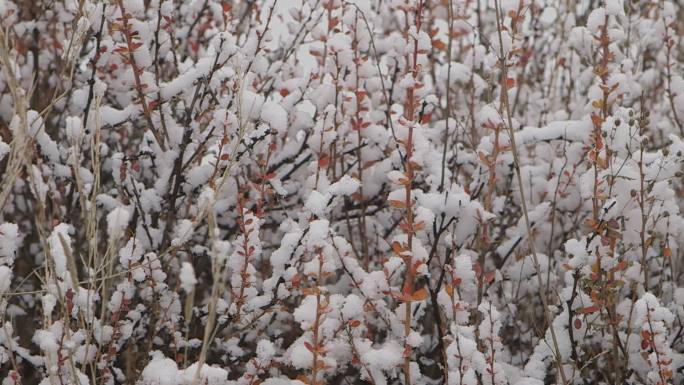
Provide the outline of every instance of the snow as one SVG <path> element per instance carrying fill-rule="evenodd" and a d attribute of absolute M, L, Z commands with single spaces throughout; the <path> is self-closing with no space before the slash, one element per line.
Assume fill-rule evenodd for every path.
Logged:
<path fill-rule="evenodd" d="M 555 7 L 551 6 L 545 6 L 540 16 L 540 20 L 546 27 L 551 26 L 554 21 L 556 20 L 558 13 Z"/>
<path fill-rule="evenodd" d="M 313 355 L 311 351 L 302 343 L 295 346 L 290 353 L 290 362 L 294 368 L 301 369 L 307 369 L 311 367 L 313 362 Z"/>
<path fill-rule="evenodd" d="M 222 385 L 226 383 L 228 375 L 228 371 L 225 369 L 220 367 L 204 364 L 200 370 L 199 383 L 206 385 Z M 191 385 L 199 367 L 198 363 L 194 363 L 180 372 L 183 380 L 182 385 Z"/>
<path fill-rule="evenodd" d="M 127 208 L 122 206 L 114 209 L 107 215 L 107 231 L 109 235 L 112 240 L 117 240 L 124 235 L 124 233 L 128 225 L 130 218 L 130 213 Z"/>
<path fill-rule="evenodd" d="M 325 109 L 328 105 L 334 102 L 335 93 L 335 89 L 334 85 L 327 83 L 323 83 L 316 88 L 311 92 L 310 99 L 315 105 L 317 109 L 321 111 Z"/>
<path fill-rule="evenodd" d="M 198 363 L 194 363 L 184 369 L 179 370 L 177 363 L 169 358 L 164 357 L 162 353 L 157 351 L 153 353 L 153 358 L 142 371 L 142 385 L 191 385 L 199 367 Z M 221 385 L 226 383 L 228 374 L 227 370 L 217 367 L 204 364 L 200 372 L 199 383 L 207 385 Z"/>
<path fill-rule="evenodd" d="M 16 224 L 7 222 L 0 225 L 0 264 L 12 265 L 21 242 L 18 227 Z"/>
<path fill-rule="evenodd" d="M 391 342 L 378 349 L 372 349 L 362 354 L 362 361 L 368 366 L 382 370 L 390 370 L 403 362 L 402 355 L 403 348 L 398 343 Z"/>
<path fill-rule="evenodd" d="M 452 84 L 455 83 L 467 84 L 470 80 L 472 72 L 470 68 L 466 65 L 462 63 L 451 61 L 450 68 L 447 66 L 445 66 L 445 72 L 442 76 L 445 81 L 447 76 L 446 70 L 451 76 L 449 77 Z"/>
<path fill-rule="evenodd" d="M 508 31 L 504 30 L 501 34 L 501 39 L 499 38 L 499 34 L 495 32 L 491 34 L 489 38 L 493 48 L 494 48 L 494 54 L 498 57 L 502 51 L 505 56 L 509 53 L 513 45 L 513 41 L 512 37 Z"/>
<path fill-rule="evenodd" d="M 416 332 L 417 331 L 412 331 L 407 337 L 406 339 L 406 343 L 410 346 L 414 347 L 415 348 L 419 347 L 423 342 L 423 338 L 420 333 Z"/>
<path fill-rule="evenodd" d="M 682 202 L 684 83 L 677 27 L 679 3 L 669 0 L 641 13 L 624 0 L 583 2 L 500 0 L 501 34 L 493 3 L 403 1 L 332 1 L 329 8 L 314 0 L 256 2 L 254 6 L 228 1 L 121 0 L 125 11 L 93 1 L 56 0 L 49 11 L 23 15 L 17 1 L 0 1 L 0 23 L 8 32 L 10 51 L 0 86 L 0 220 L 0 317 L 7 320 L 0 333 L 0 364 L 8 367 L 11 356 L 36 385 L 136 383 L 142 385 L 311 385 L 339 382 L 346 375 L 351 383 L 397 384 L 409 375 L 412 383 L 539 385 L 557 377 L 556 357 L 562 359 L 568 383 L 605 383 L 610 362 L 617 337 L 627 357 L 614 382 L 684 383 L 679 319 L 684 318 L 684 289 L 676 276 L 684 242 Z M 597 282 L 609 288 L 614 311 L 609 338 L 605 338 L 605 305 L 591 292 Z M 401 293 L 420 295 L 437 287 L 438 315 L 430 299 L 405 301 Z M 579 374 L 572 364 L 575 354 L 592 359 Z M 602 57 L 601 34 L 608 34 L 610 56 Z M 142 345 L 148 353 L 133 357 L 125 349 Z M 44 37 L 37 46 L 13 37 Z M 17 384 L 10 366 L 2 385 Z M 542 322 L 547 301 L 552 319 Z M 130 43 L 136 67 L 128 60 Z M 319 367 L 312 371 L 314 350 Z"/>
<path fill-rule="evenodd" d="M 191 220 L 183 219 L 177 223 L 174 232 L 174 238 L 172 241 L 172 246 L 180 246 L 188 242 L 191 238 L 193 229 L 193 224 Z"/>
<path fill-rule="evenodd" d="M 250 119 L 254 120 L 259 118 L 264 102 L 264 97 L 251 91 L 247 90 L 242 90 L 241 99 L 240 101 L 241 105 L 241 118 L 246 119 Z"/>
<path fill-rule="evenodd" d="M 195 272 L 192 264 L 188 262 L 183 262 L 181 268 L 179 276 L 181 288 L 190 295 L 193 291 L 195 286 L 198 282 L 195 276 Z"/>
<path fill-rule="evenodd" d="M 544 127 L 539 128 L 535 127 L 525 127 L 520 131 L 516 132 L 515 136 L 516 144 L 521 145 L 544 141 L 557 140 L 582 141 L 587 140 L 591 127 L 589 123 L 584 121 L 555 121 Z"/>
<path fill-rule="evenodd" d="M 123 6 L 126 12 L 136 17 L 140 17 L 144 15 L 145 8 L 143 0 L 123 0 Z"/>
<path fill-rule="evenodd" d="M 361 183 L 356 179 L 345 174 L 340 180 L 336 182 L 329 186 L 328 192 L 335 196 L 351 195 L 358 190 L 361 185 Z"/>
<path fill-rule="evenodd" d="M 587 27 L 591 33 L 595 35 L 599 33 L 601 27 L 605 24 L 606 12 L 606 8 L 596 8 L 590 13 L 587 19 Z"/>
<path fill-rule="evenodd" d="M 624 16 L 625 12 L 624 11 L 624 0 L 607 0 L 605 3 L 606 14 L 608 15 L 615 16 Z"/>
<path fill-rule="evenodd" d="M 52 353 L 56 353 L 59 348 L 57 337 L 52 331 L 44 330 L 38 330 L 34 335 L 32 340 L 39 346 L 41 350 Z"/>
<path fill-rule="evenodd" d="M 48 239 L 49 249 L 49 258 L 51 258 L 54 264 L 55 274 L 63 280 L 67 280 L 67 252 L 72 252 L 65 250 L 65 247 L 71 248 L 71 239 L 69 233 L 73 231 L 73 229 L 69 224 L 61 223 L 54 227 L 54 228 Z"/>
<path fill-rule="evenodd" d="M 12 283 L 12 271 L 9 267 L 4 265 L 0 265 L 0 295 L 4 294 L 4 293 L 8 292 L 9 289 Z"/>
<path fill-rule="evenodd" d="M 3 139 L 0 139 L 0 161 L 2 161 L 5 156 L 10 152 L 10 146 L 6 143 L 1 140 Z"/>
<path fill-rule="evenodd" d="M 288 114 L 286 110 L 279 104 L 274 102 L 268 101 L 264 105 L 261 111 L 261 119 L 269 124 L 271 128 L 275 130 L 280 134 L 282 134 L 286 132 L 288 128 Z"/>
<path fill-rule="evenodd" d="M 266 385 L 305 385 L 305 383 L 298 380 L 294 380 L 277 378 L 268 378 L 261 384 Z"/>
<path fill-rule="evenodd" d="M 211 69 L 214 58 L 206 57 L 198 61 L 193 68 L 189 69 L 181 75 L 176 77 L 171 81 L 160 86 L 160 92 L 161 96 L 164 100 L 168 100 L 183 92 L 192 93 L 194 92 L 195 87 L 194 83 L 199 79 L 208 75 Z"/>
<path fill-rule="evenodd" d="M 309 295 L 303 299 L 299 307 L 293 312 L 293 316 L 296 322 L 298 322 L 303 330 L 310 328 L 313 324 L 315 320 L 316 316 L 316 308 L 317 296 Z"/>
<path fill-rule="evenodd" d="M 132 104 L 121 110 L 119 110 L 106 105 L 101 107 L 98 112 L 101 120 L 104 125 L 115 126 L 120 124 L 128 120 L 133 115 L 138 113 L 139 109 L 136 105 Z"/>
<path fill-rule="evenodd" d="M 276 352 L 275 346 L 270 340 L 262 339 L 257 343 L 256 354 L 259 359 L 262 363 L 266 363 L 271 361 L 271 359 L 275 356 Z"/>
<path fill-rule="evenodd" d="M 314 189 L 310 194 L 305 204 L 306 208 L 313 214 L 321 217 L 325 216 L 325 213 L 329 198 L 326 194 L 322 194 Z"/>
<path fill-rule="evenodd" d="M 521 379 L 514 383 L 514 385 L 544 385 L 544 381 L 530 377 L 526 377 Z"/>
<path fill-rule="evenodd" d="M 322 247 L 326 245 L 328 241 L 329 225 L 329 221 L 324 219 L 312 221 L 309 225 L 309 231 L 307 239 L 307 247 L 313 250 L 317 247 Z"/>
<path fill-rule="evenodd" d="M 364 301 L 358 296 L 354 294 L 349 294 L 345 299 L 345 301 L 341 311 L 343 315 L 346 320 L 350 320 L 360 318 L 364 315 Z"/>
<path fill-rule="evenodd" d="M 178 368 L 175 361 L 165 357 L 157 355 L 146 365 L 142 372 L 142 381 L 144 385 L 181 385 L 178 376 Z"/>

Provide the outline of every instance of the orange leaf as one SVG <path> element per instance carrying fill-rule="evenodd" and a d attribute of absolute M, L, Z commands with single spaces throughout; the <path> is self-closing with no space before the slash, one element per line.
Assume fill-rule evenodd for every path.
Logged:
<path fill-rule="evenodd" d="M 439 40 L 434 40 L 432 43 L 433 47 L 438 50 L 445 50 L 447 47 L 445 43 L 443 41 Z"/>
<path fill-rule="evenodd" d="M 445 290 L 450 297 L 453 297 L 454 290 L 453 286 L 447 284 L 446 286 L 445 284 Z"/>
<path fill-rule="evenodd" d="M 514 88 L 516 83 L 514 78 L 507 78 L 506 83 L 507 88 Z"/>
<path fill-rule="evenodd" d="M 589 218 L 584 222 L 585 224 L 586 225 L 594 229 L 596 229 L 598 225 L 598 222 L 593 219 Z"/>
<path fill-rule="evenodd" d="M 427 299 L 428 293 L 426 289 L 424 288 L 418 290 L 411 295 L 411 301 L 419 301 Z"/>

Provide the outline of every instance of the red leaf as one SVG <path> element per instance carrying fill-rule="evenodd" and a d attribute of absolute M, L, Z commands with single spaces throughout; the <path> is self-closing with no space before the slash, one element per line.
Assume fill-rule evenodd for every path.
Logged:
<path fill-rule="evenodd" d="M 323 168 L 325 168 L 329 165 L 330 161 L 330 157 L 326 155 L 324 155 L 320 157 L 318 161 L 318 165 Z"/>
<path fill-rule="evenodd" d="M 478 261 L 473 264 L 473 269 L 476 275 L 476 277 L 480 277 L 482 274 L 482 269 Z"/>
<path fill-rule="evenodd" d="M 620 271 L 626 269 L 628 266 L 627 262 L 623 260 L 622 260 L 611 270 L 616 271 Z"/>
<path fill-rule="evenodd" d="M 490 283 L 494 280 L 496 275 L 496 271 L 494 270 L 495 271 L 491 271 L 485 274 L 485 281 L 486 283 Z"/>
<path fill-rule="evenodd" d="M 329 29 L 332 29 L 339 24 L 339 18 L 335 18 L 337 17 L 330 19 L 329 24 Z"/>
<path fill-rule="evenodd" d="M 590 306 L 586 307 L 585 307 L 578 310 L 578 313 L 583 314 L 590 314 L 598 311 L 599 309 L 599 307 L 595 305 Z"/>

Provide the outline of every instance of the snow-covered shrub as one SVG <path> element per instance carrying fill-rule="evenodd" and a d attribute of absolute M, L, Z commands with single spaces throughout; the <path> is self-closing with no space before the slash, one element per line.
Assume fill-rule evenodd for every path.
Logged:
<path fill-rule="evenodd" d="M 684 206 L 684 5 L 677 1 L 425 0 L 0 0 L 0 376 L 3 384 L 155 385 L 484 384 L 680 384 L 684 382 L 684 221 L 681 210 Z"/>

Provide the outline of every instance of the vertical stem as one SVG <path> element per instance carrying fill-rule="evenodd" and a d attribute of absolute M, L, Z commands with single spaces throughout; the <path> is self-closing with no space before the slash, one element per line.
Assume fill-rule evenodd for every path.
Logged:
<path fill-rule="evenodd" d="M 499 0 L 495 0 L 495 6 L 497 29 L 500 50 L 501 78 L 501 88 L 503 105 L 506 111 L 507 127 L 509 133 L 516 177 L 518 185 L 523 214 L 527 231 L 529 247 L 533 257 L 533 261 L 538 283 L 540 289 L 544 287 L 538 257 L 536 251 L 534 236 L 529 219 L 520 168 L 519 156 L 515 140 L 510 108 L 508 100 L 507 73 L 505 54 L 503 49 L 502 24 Z M 563 384 L 567 384 L 567 380 L 563 370 L 562 359 L 555 331 L 550 313 L 548 307 L 549 304 L 547 294 L 544 290 L 540 290 L 540 296 L 542 303 L 545 322 L 550 332 L 552 338 L 555 360 Z"/>

